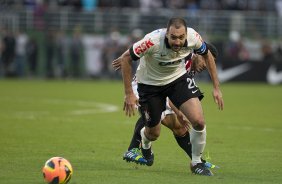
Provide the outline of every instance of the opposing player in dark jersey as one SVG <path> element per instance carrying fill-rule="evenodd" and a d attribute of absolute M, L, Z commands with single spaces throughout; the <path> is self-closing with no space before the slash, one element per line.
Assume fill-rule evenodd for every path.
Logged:
<path fill-rule="evenodd" d="M 194 52 L 203 56 L 212 81 L 213 87 L 213 97 L 220 110 L 223 110 L 223 101 L 216 70 L 216 66 L 213 58 L 205 43 L 197 32 L 193 29 L 187 27 L 184 19 L 180 18 L 172 18 L 169 21 L 166 29 L 160 29 L 148 34 L 141 40 L 133 44 L 131 48 L 123 53 L 118 59 L 121 60 L 121 70 L 123 78 L 125 97 L 124 108 L 126 115 L 131 116 L 135 114 L 135 106 L 140 105 L 140 110 L 145 127 L 140 130 L 141 138 L 141 147 L 142 153 L 146 160 L 150 160 L 153 156 L 151 149 L 152 141 L 156 141 L 160 134 L 161 118 L 162 113 L 165 109 L 167 96 L 175 106 L 188 118 L 192 126 L 190 132 L 190 141 L 192 145 L 192 151 L 191 170 L 193 174 L 208 176 L 213 176 L 212 172 L 208 169 L 202 161 L 201 157 L 205 147 L 206 141 L 206 127 L 203 112 L 200 101 L 202 94 L 199 89 L 195 84 L 193 78 L 186 73 L 185 64 L 185 58 Z M 131 79 L 132 73 L 131 64 L 132 60 L 141 60 L 136 72 L 136 78 L 138 86 L 139 101 L 134 94 L 131 85 Z"/>
<path fill-rule="evenodd" d="M 167 104 L 166 109 L 163 113 L 161 123 L 172 131 L 175 138 L 178 144 L 186 153 L 192 159 L 192 153 L 190 139 L 189 131 L 191 124 L 187 118 L 167 99 Z M 154 160 L 149 160 L 144 159 L 140 150 L 140 146 L 141 138 L 140 131 L 145 125 L 145 124 L 140 117 L 136 123 L 134 133 L 127 151 L 123 154 L 123 159 L 129 162 L 134 162 L 138 164 L 145 164 L 151 166 Z M 188 58 L 185 62 L 186 69 L 189 75 L 192 77 L 197 73 L 199 73 L 206 69 L 206 65 L 202 57 L 197 55 L 193 54 L 193 56 Z M 218 52 L 215 46 L 207 43 L 207 47 L 211 52 L 215 60 L 217 59 Z M 114 70 L 120 70 L 120 60 L 116 60 L 112 63 Z M 219 168 L 215 165 L 202 159 L 206 167 L 211 168 Z M 134 92 L 137 97 L 139 96 L 136 90 L 137 84 L 136 80 L 133 80 L 132 85 Z"/>

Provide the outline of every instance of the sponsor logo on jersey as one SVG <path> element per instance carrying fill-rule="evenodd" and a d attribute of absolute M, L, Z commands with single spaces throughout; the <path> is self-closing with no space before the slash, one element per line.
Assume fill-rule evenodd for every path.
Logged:
<path fill-rule="evenodd" d="M 178 64 L 182 62 L 181 58 L 180 60 L 169 62 L 159 62 L 159 65 L 162 66 L 174 65 Z"/>
<path fill-rule="evenodd" d="M 138 46 L 134 49 L 135 53 L 135 54 L 140 55 L 142 53 L 143 53 L 148 49 L 154 45 L 154 44 L 150 39 L 148 40 L 147 40 L 143 42 Z"/>

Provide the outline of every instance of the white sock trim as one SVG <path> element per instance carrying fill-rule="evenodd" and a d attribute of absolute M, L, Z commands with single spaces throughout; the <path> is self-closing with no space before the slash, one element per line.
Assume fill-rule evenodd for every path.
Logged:
<path fill-rule="evenodd" d="M 149 149 L 150 148 L 152 143 L 151 142 L 147 137 L 146 138 L 144 131 L 145 133 L 145 127 L 143 127 L 140 132 L 142 140 L 141 138 L 141 144 L 143 149 Z"/>

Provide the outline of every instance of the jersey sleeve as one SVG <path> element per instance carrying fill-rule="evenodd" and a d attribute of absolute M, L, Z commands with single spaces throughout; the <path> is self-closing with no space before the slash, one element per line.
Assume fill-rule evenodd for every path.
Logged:
<path fill-rule="evenodd" d="M 208 50 L 208 49 L 205 42 L 203 40 L 200 34 L 195 31 L 195 30 L 191 28 L 187 31 L 189 31 L 192 41 L 194 44 L 194 53 L 201 55 L 203 55 L 207 54 Z"/>
<path fill-rule="evenodd" d="M 131 59 L 134 60 L 134 61 L 139 59 L 145 55 L 148 54 L 155 44 L 153 41 L 153 40 L 150 35 L 146 35 L 143 39 L 133 44 L 129 50 L 130 52 Z"/>

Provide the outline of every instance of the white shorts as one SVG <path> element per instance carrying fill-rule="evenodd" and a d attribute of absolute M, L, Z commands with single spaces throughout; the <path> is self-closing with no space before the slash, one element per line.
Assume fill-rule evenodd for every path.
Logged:
<path fill-rule="evenodd" d="M 174 112 L 171 108 L 169 104 L 169 100 L 167 96 L 166 103 L 166 110 L 162 112 L 161 119 L 162 120 L 164 119 L 166 115 L 173 114 L 174 114 Z M 139 100 L 139 97 L 137 89 L 138 85 L 136 80 L 133 80 L 132 83 L 132 88 L 135 95 Z M 136 108 L 138 108 L 137 105 Z"/>

